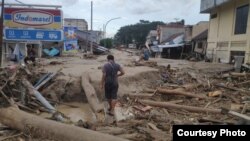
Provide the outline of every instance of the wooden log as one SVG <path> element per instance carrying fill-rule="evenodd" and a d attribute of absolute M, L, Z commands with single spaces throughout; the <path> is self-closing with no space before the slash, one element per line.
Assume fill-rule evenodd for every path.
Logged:
<path fill-rule="evenodd" d="M 234 91 L 238 91 L 244 93 L 245 94 L 249 94 L 249 91 L 248 91 L 241 89 L 233 87 L 229 87 L 223 84 L 216 84 L 215 86 L 227 89 Z"/>
<path fill-rule="evenodd" d="M 198 95 L 187 92 L 185 92 L 179 89 L 170 90 L 159 88 L 158 87 L 157 92 L 161 94 L 176 95 L 181 95 L 189 97 L 197 98 L 201 99 L 205 99 L 207 97 L 200 95 Z"/>
<path fill-rule="evenodd" d="M 41 137 L 47 139 L 53 140 L 68 141 L 128 141 L 128 140 L 105 134 L 90 130 L 74 126 L 61 123 L 50 120 L 44 119 L 40 117 L 18 110 L 17 108 L 10 107 L 8 108 L 1 108 L 0 111 L 0 122 L 5 125 L 11 127 L 11 128 L 26 132 L 28 131 L 34 137 Z"/>
<path fill-rule="evenodd" d="M 94 88 L 90 83 L 90 77 L 88 73 L 83 73 L 82 76 L 82 82 L 81 80 L 82 87 L 84 91 L 87 98 L 88 102 L 90 105 L 93 111 L 99 113 L 103 111 L 104 111 L 104 105 L 100 103 L 96 94 L 96 92 Z"/>
<path fill-rule="evenodd" d="M 40 101 L 43 105 L 45 107 L 49 110 L 50 110 L 51 113 L 55 113 L 56 111 L 56 110 L 42 95 L 42 94 L 37 91 L 28 80 L 24 79 L 22 79 L 22 82 L 23 84 L 28 90 L 29 95 L 37 97 L 35 98 Z"/>
<path fill-rule="evenodd" d="M 236 84 L 237 86 L 242 85 L 244 85 L 250 83 L 250 80 L 242 82 Z"/>
<path fill-rule="evenodd" d="M 206 118 L 202 118 L 197 120 L 200 122 L 209 122 L 222 124 L 226 123 L 232 125 L 236 124 L 234 122 L 224 121 L 214 119 Z"/>
<path fill-rule="evenodd" d="M 230 75 L 234 77 L 245 77 L 250 75 L 250 74 L 246 73 L 241 73 L 231 72 Z"/>
<path fill-rule="evenodd" d="M 158 102 L 146 100 L 139 100 L 139 102 L 152 106 L 165 108 L 174 109 L 181 109 L 186 110 L 191 112 L 202 113 L 210 113 L 217 114 L 221 113 L 221 110 L 219 109 L 214 109 L 202 108 L 191 106 L 180 105 L 166 102 Z"/>
<path fill-rule="evenodd" d="M 153 94 L 127 94 L 126 96 L 132 97 L 136 97 L 149 98 L 153 96 Z"/>
<path fill-rule="evenodd" d="M 162 131 L 156 127 L 157 126 L 152 123 L 148 123 L 148 126 L 152 129 L 156 131 Z"/>

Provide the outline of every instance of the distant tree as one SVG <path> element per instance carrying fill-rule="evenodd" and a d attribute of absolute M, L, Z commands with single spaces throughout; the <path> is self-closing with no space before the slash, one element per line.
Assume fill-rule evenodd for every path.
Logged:
<path fill-rule="evenodd" d="M 152 30 L 156 30 L 158 25 L 164 25 L 164 23 L 160 21 L 156 21 L 152 22 L 144 20 L 140 20 L 139 23 L 138 23 L 131 25 L 124 26 L 119 29 L 114 38 L 115 43 L 118 44 L 123 44 L 136 43 L 137 45 L 144 44 L 147 36 L 151 29 Z"/>
<path fill-rule="evenodd" d="M 100 45 L 107 48 L 112 48 L 113 46 L 113 39 L 111 38 L 105 38 L 107 39 L 103 39 L 100 41 Z"/>

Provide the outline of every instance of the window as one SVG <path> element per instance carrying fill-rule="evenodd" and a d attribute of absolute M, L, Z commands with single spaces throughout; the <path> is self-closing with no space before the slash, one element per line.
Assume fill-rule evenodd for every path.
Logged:
<path fill-rule="evenodd" d="M 243 5 L 245 6 L 238 7 L 236 10 L 236 14 L 235 29 L 235 34 L 246 34 L 248 19 L 248 17 L 249 5 Z"/>

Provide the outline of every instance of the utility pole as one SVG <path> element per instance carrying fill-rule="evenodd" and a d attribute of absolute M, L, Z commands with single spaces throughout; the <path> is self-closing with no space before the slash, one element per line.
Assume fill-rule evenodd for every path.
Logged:
<path fill-rule="evenodd" d="M 90 49 L 91 54 L 93 54 L 93 42 L 92 37 L 93 39 L 92 35 L 93 29 L 93 1 L 91 1 L 91 34 L 90 35 L 91 39 L 90 37 L 91 42 Z"/>
<path fill-rule="evenodd" d="M 0 67 L 2 67 L 3 63 L 3 46 L 4 48 L 3 43 L 3 29 L 4 15 L 4 5 L 5 1 L 3 0 L 2 1 L 1 12 L 0 27 L 0 33 L 1 31 L 0 35 L 1 33 L 0 38 L 0 47 L 1 45 L 0 52 Z"/>

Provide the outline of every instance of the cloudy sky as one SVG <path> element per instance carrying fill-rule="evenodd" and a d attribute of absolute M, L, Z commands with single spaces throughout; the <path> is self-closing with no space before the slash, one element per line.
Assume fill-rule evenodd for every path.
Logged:
<path fill-rule="evenodd" d="M 208 15 L 199 14 L 200 4 L 200 0 L 92 0 L 94 4 L 93 30 L 103 30 L 103 25 L 109 20 L 113 18 L 120 17 L 122 19 L 115 20 L 109 23 L 106 30 L 108 35 L 110 36 L 114 35 L 121 26 L 137 23 L 140 19 L 152 21 L 157 21 L 170 22 L 175 21 L 179 19 L 185 19 L 186 24 L 195 24 L 200 21 L 208 20 Z M 24 3 L 29 4 L 37 4 L 58 5 L 62 5 L 62 9 L 64 13 L 64 17 L 69 18 L 83 18 L 88 21 L 89 26 L 90 28 L 90 10 L 91 0 L 17 0 Z M 4 0 L 8 3 L 15 3 L 15 0 Z"/>

